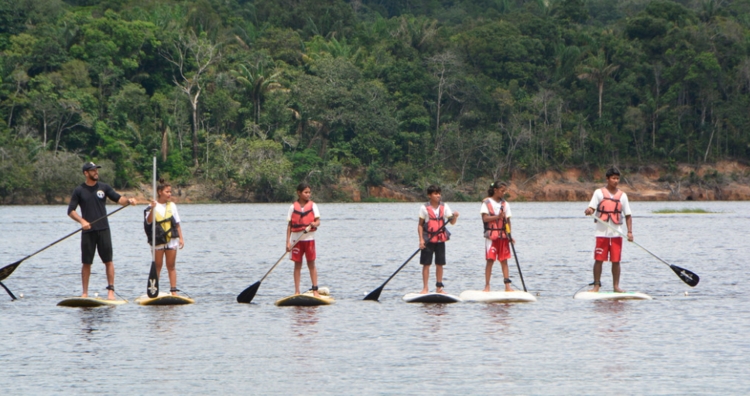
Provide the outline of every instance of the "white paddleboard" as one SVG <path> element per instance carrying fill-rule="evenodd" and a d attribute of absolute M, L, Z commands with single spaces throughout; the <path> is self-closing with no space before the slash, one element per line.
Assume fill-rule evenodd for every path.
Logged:
<path fill-rule="evenodd" d="M 583 291 L 575 294 L 574 299 L 583 300 L 652 300 L 652 297 L 644 293 L 636 292 L 626 292 L 622 293 L 614 292 L 597 292 Z"/>
<path fill-rule="evenodd" d="M 502 291 L 494 291 L 486 292 L 479 290 L 468 290 L 461 293 L 459 297 L 462 300 L 466 302 L 502 303 L 513 303 L 536 302 L 537 300 L 535 296 L 527 292 L 519 291 L 508 292 Z"/>
<path fill-rule="evenodd" d="M 454 295 L 441 293 L 429 293 L 425 294 L 415 293 L 409 293 L 403 296 L 403 300 L 409 303 L 453 303 L 462 302 L 461 298 Z"/>
<path fill-rule="evenodd" d="M 158 297 L 151 298 L 146 294 L 142 295 L 134 300 L 140 305 L 180 305 L 193 304 L 195 301 L 192 299 L 184 296 L 178 295 L 176 296 L 166 292 L 159 292 Z"/>
<path fill-rule="evenodd" d="M 111 306 L 122 305 L 128 302 L 124 300 L 109 300 L 98 297 L 69 297 L 71 298 L 66 298 L 60 301 L 56 306 L 73 307 L 94 307 Z"/>

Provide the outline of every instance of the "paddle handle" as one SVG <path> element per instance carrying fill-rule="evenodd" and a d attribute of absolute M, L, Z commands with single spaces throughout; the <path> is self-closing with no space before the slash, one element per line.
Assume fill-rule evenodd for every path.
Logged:
<path fill-rule="evenodd" d="M 275 268 L 287 255 L 290 252 L 286 251 L 284 253 L 277 261 L 261 279 L 259 283 L 263 281 Z M 304 236 L 305 235 L 309 232 L 310 228 L 310 226 L 308 226 L 303 232 L 303 233 L 297 240 L 296 239 L 292 245 L 291 244 L 290 251 L 294 248 L 299 241 L 301 241 Z"/>

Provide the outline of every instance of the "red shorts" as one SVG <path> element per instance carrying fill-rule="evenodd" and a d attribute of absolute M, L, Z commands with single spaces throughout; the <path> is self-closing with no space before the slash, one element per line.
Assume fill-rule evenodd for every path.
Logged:
<path fill-rule="evenodd" d="M 621 261 L 622 241 L 622 237 L 607 238 L 603 237 L 596 237 L 596 245 L 594 257 L 596 261 L 608 261 L 617 263 Z"/>
<path fill-rule="evenodd" d="M 510 248 L 508 239 L 503 238 L 494 240 L 485 239 L 486 260 L 495 260 L 499 261 L 508 260 L 511 256 Z"/>
<path fill-rule="evenodd" d="M 295 262 L 302 262 L 303 255 L 308 262 L 316 260 L 315 240 L 310 241 L 301 241 L 296 244 L 292 249 L 291 253 L 291 260 Z"/>

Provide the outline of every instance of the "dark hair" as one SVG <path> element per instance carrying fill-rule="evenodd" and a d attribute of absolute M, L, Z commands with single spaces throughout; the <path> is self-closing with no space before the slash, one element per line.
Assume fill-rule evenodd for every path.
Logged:
<path fill-rule="evenodd" d="M 490 197 L 493 196 L 496 189 L 499 188 L 503 187 L 507 187 L 507 183 L 502 181 L 494 181 L 494 182 L 490 184 L 490 186 L 488 190 L 488 194 L 486 194 Z"/>
<path fill-rule="evenodd" d="M 297 193 L 298 192 L 302 192 L 306 189 L 311 187 L 310 186 L 309 184 L 305 182 L 300 182 L 296 188 Z"/>
<path fill-rule="evenodd" d="M 613 167 L 609 169 L 608 169 L 606 173 L 606 177 L 607 179 L 614 175 L 620 176 L 620 171 Z"/>
<path fill-rule="evenodd" d="M 442 191 L 440 187 L 435 185 L 429 185 L 427 189 L 427 195 L 430 195 L 434 193 L 441 193 L 441 191 Z"/>
<path fill-rule="evenodd" d="M 158 181 L 157 188 L 157 194 L 165 189 L 165 188 L 170 187 L 171 187 L 171 184 L 163 179 L 164 178 L 160 178 Z"/>

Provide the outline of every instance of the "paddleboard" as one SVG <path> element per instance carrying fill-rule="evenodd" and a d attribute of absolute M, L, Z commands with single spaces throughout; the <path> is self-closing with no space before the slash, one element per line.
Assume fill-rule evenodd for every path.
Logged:
<path fill-rule="evenodd" d="M 614 292 L 595 292 L 583 291 L 575 294 L 574 299 L 585 300 L 652 300 L 652 297 L 644 293 L 636 292 L 626 292 L 622 293 Z"/>
<path fill-rule="evenodd" d="M 92 307 L 113 306 L 122 305 L 128 302 L 124 300 L 108 300 L 103 298 L 97 297 L 69 297 L 71 298 L 66 298 L 60 301 L 56 306 L 73 307 Z"/>
<path fill-rule="evenodd" d="M 275 305 L 280 307 L 287 306 L 310 306 L 329 305 L 335 302 L 334 298 L 326 294 L 321 293 L 322 290 L 319 290 L 320 298 L 313 295 L 312 290 L 301 294 L 293 295 L 280 299 L 275 302 Z"/>
<path fill-rule="evenodd" d="M 460 302 L 463 300 L 455 295 L 440 293 L 429 293 L 425 294 L 415 293 L 409 293 L 403 296 L 403 300 L 409 303 L 445 303 L 443 304 Z"/>
<path fill-rule="evenodd" d="M 459 297 L 462 300 L 466 302 L 502 303 L 513 303 L 536 302 L 537 300 L 535 296 L 527 292 L 519 291 L 508 292 L 502 291 L 494 291 L 486 292 L 479 290 L 468 290 L 461 293 Z"/>
<path fill-rule="evenodd" d="M 178 295 L 172 295 L 171 293 L 163 292 L 159 292 L 158 296 L 154 298 L 150 298 L 145 294 L 135 299 L 135 302 L 141 305 L 178 305 L 193 304 L 195 301 L 192 299 L 184 296 Z"/>

